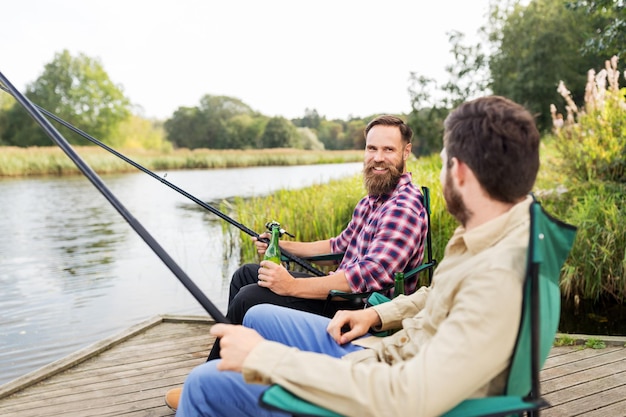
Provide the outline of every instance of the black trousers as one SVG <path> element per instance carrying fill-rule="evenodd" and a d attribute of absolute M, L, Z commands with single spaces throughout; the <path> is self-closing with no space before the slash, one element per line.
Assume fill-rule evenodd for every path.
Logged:
<path fill-rule="evenodd" d="M 279 295 L 266 288 L 257 285 L 259 264 L 245 264 L 234 273 L 230 283 L 228 308 L 226 316 L 233 324 L 242 324 L 244 316 L 249 309 L 255 305 L 262 304 L 273 304 L 329 317 L 333 316 L 338 310 L 342 310 L 363 308 L 363 303 L 351 301 L 335 301 L 327 302 L 326 300 L 310 299 Z M 220 350 L 219 339 L 217 338 L 207 360 L 218 359 Z M 311 275 L 305 273 L 290 271 L 293 276 L 298 278 L 311 277 Z"/>

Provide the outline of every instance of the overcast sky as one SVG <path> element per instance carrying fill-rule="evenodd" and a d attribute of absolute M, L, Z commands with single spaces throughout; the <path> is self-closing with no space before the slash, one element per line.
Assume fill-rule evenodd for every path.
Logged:
<path fill-rule="evenodd" d="M 320 115 L 332 118 L 364 117 L 375 113 L 406 113 L 410 111 L 408 90 L 411 71 L 445 82 L 444 67 L 453 62 L 446 33 L 455 29 L 464 33 L 469 40 L 477 40 L 476 30 L 486 22 L 488 0 L 207 0 L 18 0 L 3 2 L 0 26 L 0 71 L 21 91 L 38 77 L 57 52 L 67 49 L 74 57 L 81 53 L 100 60 L 112 81 L 119 85 L 144 117 L 166 119 L 180 106 L 196 106 L 204 94 L 234 96 L 267 116 L 302 117 L 306 108 L 316 109 Z"/>

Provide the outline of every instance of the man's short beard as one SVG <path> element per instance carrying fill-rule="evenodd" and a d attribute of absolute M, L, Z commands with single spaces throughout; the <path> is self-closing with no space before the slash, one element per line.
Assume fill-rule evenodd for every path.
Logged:
<path fill-rule="evenodd" d="M 464 226 L 466 225 L 472 214 L 468 209 L 464 202 L 460 193 L 455 189 L 449 169 L 446 173 L 445 184 L 443 190 L 444 198 L 448 212 L 460 222 Z"/>
<path fill-rule="evenodd" d="M 364 183 L 369 195 L 377 196 L 392 193 L 397 185 L 402 174 L 405 166 L 403 161 L 397 166 L 385 163 L 376 163 L 372 161 L 366 164 L 363 171 L 364 179 Z M 373 173 L 374 167 L 383 167 L 389 170 L 384 174 L 377 174 Z"/>

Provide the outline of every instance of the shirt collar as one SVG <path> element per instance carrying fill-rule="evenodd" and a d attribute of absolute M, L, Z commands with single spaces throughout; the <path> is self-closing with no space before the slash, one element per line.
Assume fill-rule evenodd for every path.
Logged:
<path fill-rule="evenodd" d="M 529 196 L 521 202 L 513 206 L 510 210 L 491 220 L 467 232 L 464 227 L 460 226 L 456 229 L 451 241 L 455 245 L 464 245 L 470 253 L 478 253 L 495 244 L 510 233 L 514 229 L 521 226 L 527 222 L 529 218 L 529 208 L 533 197 Z"/>

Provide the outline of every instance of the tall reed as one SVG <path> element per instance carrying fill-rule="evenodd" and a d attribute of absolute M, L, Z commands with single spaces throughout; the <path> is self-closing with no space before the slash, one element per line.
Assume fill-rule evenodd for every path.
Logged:
<path fill-rule="evenodd" d="M 236 198 L 231 207 L 234 216 L 242 223 L 259 232 L 264 231 L 266 222 L 276 220 L 288 231 L 295 235 L 295 241 L 311 241 L 330 238 L 339 234 L 347 224 L 357 203 L 365 194 L 361 174 L 346 179 L 336 180 L 329 183 L 299 190 L 283 190 L 271 196 L 248 199 Z M 441 164 L 439 156 L 435 155 L 430 157 L 409 160 L 407 169 L 413 173 L 413 182 L 419 186 L 429 186 L 431 193 L 431 226 L 433 230 L 433 247 L 436 259 L 441 259 L 446 244 L 456 225 L 455 220 L 446 212 L 439 181 L 439 171 Z M 242 258 L 244 262 L 254 262 L 258 260 L 253 243 L 247 236 L 242 234 Z M 224 204 L 223 209 L 228 208 Z"/>
<path fill-rule="evenodd" d="M 626 196 L 623 185 L 614 183 L 588 182 L 575 187 L 567 183 L 568 176 L 559 170 L 558 153 L 553 139 L 548 138 L 541 145 L 541 167 L 536 185 L 533 191 L 545 208 L 558 218 L 578 226 L 579 232 L 570 256 L 566 262 L 562 276 L 562 289 L 565 297 L 595 300 L 604 297 L 619 301 L 626 299 Z M 267 221 L 277 220 L 300 241 L 310 241 L 329 238 L 338 234 L 351 218 L 353 208 L 365 193 L 360 175 L 300 190 L 284 190 L 272 196 L 250 199 L 236 199 L 232 205 L 223 206 L 223 210 L 229 210 L 238 220 L 261 233 Z M 408 169 L 413 173 L 413 180 L 416 185 L 429 187 L 431 192 L 431 223 L 434 254 L 436 259 L 441 260 L 447 243 L 457 225 L 456 220 L 447 212 L 439 179 L 441 164 L 440 156 L 435 155 L 409 161 Z M 257 257 L 251 239 L 245 235 L 241 241 L 243 262 L 257 262 Z"/>

